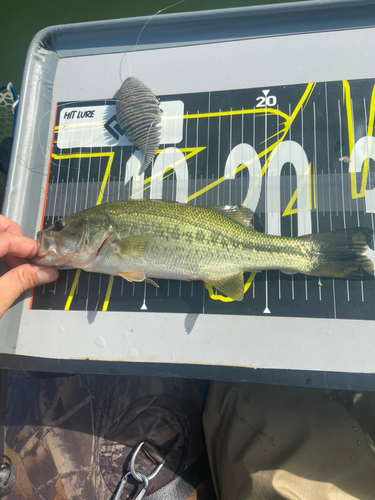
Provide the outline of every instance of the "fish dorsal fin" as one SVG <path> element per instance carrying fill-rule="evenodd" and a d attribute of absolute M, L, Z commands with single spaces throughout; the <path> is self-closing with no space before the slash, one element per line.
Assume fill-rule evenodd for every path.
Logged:
<path fill-rule="evenodd" d="M 244 287 L 243 272 L 241 271 L 236 274 L 228 277 L 215 279 L 206 280 L 206 282 L 212 286 L 232 299 L 240 302 L 243 298 L 244 292 Z"/>
<path fill-rule="evenodd" d="M 120 272 L 119 275 L 120 276 L 124 279 L 130 282 L 144 282 L 149 283 L 153 285 L 158 288 L 159 288 L 159 286 L 156 282 L 149 278 L 145 277 L 145 275 L 144 271 L 127 271 L 125 272 Z"/>
<path fill-rule="evenodd" d="M 116 254 L 121 257 L 141 257 L 145 252 L 149 243 L 150 238 L 150 234 L 144 234 L 140 235 L 132 236 L 122 239 L 117 239 L 113 241 L 113 245 L 117 248 Z"/>
<path fill-rule="evenodd" d="M 254 230 L 254 212 L 246 207 L 242 206 L 236 206 L 226 205 L 224 206 L 207 206 L 203 207 L 206 208 L 230 219 L 248 229 Z"/>

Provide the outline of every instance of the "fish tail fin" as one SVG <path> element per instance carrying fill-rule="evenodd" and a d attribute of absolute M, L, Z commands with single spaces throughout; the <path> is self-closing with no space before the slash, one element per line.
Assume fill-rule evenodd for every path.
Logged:
<path fill-rule="evenodd" d="M 338 278 L 345 278 L 353 280 L 366 280 L 374 278 L 374 264 L 371 253 L 370 245 L 373 246 L 373 230 L 369 228 L 350 228 L 352 229 L 341 230 L 305 236 L 300 238 L 310 241 L 312 245 L 315 265 L 309 274 L 315 276 Z"/>

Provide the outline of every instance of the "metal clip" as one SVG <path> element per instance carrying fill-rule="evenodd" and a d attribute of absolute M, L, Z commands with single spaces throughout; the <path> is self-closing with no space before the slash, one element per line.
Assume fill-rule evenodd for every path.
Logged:
<path fill-rule="evenodd" d="M 135 469 L 135 460 L 137 455 L 143 446 L 145 445 L 146 441 L 142 441 L 137 447 L 133 453 L 130 463 L 130 471 L 125 474 L 122 478 L 119 486 L 115 496 L 113 500 L 119 500 L 123 490 L 126 485 L 128 481 L 129 476 L 131 476 L 136 480 L 144 485 L 143 488 L 139 494 L 134 500 L 142 500 L 148 488 L 149 480 L 153 479 L 159 472 L 163 466 L 165 462 L 163 459 L 156 467 L 152 473 L 148 476 L 144 475 L 140 470 Z M 146 449 L 143 449 L 144 453 L 155 463 L 157 463 L 156 461 Z"/>
<path fill-rule="evenodd" d="M 131 471 L 127 472 L 122 478 L 119 487 L 115 496 L 113 500 L 119 500 L 121 496 L 122 492 L 128 481 L 128 477 L 130 476 L 134 477 L 137 481 L 142 482 L 144 484 L 143 488 L 140 493 L 134 500 L 142 500 L 148 488 L 148 486 L 149 482 L 147 477 L 139 471 L 137 471 L 137 476 L 139 476 L 140 480 L 139 478 L 133 475 Z"/>
<path fill-rule="evenodd" d="M 145 445 L 146 441 L 142 441 L 138 446 L 134 452 L 131 459 L 130 464 L 130 470 L 133 476 L 139 481 L 140 481 L 140 476 L 137 477 L 139 470 L 138 472 L 135 468 L 135 460 L 137 455 L 143 446 Z M 147 479 L 150 480 L 154 478 L 159 472 L 163 466 L 166 460 L 162 460 L 160 464 L 159 463 L 151 474 L 147 476 Z M 144 449 L 145 454 L 155 463 L 155 459 L 145 450 Z"/>

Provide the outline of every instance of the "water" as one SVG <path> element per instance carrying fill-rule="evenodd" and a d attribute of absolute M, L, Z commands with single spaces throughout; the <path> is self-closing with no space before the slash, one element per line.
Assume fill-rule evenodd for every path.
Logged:
<path fill-rule="evenodd" d="M 17 2 L 9 2 L 2 4 L 0 12 L 1 25 L 0 34 L 1 60 L 0 65 L 0 87 L 12 81 L 16 91 L 20 91 L 23 68 L 28 47 L 34 35 L 45 27 L 62 24 L 152 15 L 159 10 L 173 4 L 174 0 L 153 0 L 127 1 L 111 0 L 107 1 L 99 0 L 65 0 L 59 3 L 55 3 L 50 0 L 21 0 Z M 170 13 L 211 9 L 238 7 L 276 3 L 282 3 L 282 0 L 186 0 L 185 2 L 170 9 L 164 13 Z"/>

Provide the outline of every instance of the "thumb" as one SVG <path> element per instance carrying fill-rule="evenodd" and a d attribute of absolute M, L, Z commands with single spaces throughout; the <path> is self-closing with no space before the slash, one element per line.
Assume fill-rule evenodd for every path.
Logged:
<path fill-rule="evenodd" d="M 36 286 L 45 284 L 56 280 L 59 275 L 57 269 L 50 267 L 44 267 L 32 264 L 24 264 L 10 270 L 0 278 L 0 319 L 17 298 L 25 291 Z"/>

